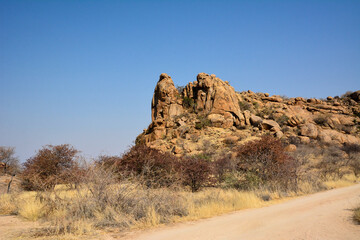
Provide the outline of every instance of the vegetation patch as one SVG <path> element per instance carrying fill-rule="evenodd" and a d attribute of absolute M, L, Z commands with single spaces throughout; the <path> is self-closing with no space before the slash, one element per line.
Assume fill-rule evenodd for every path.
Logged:
<path fill-rule="evenodd" d="M 205 152 L 199 155 L 179 157 L 153 149 L 141 144 L 132 147 L 121 156 L 100 156 L 93 164 L 80 164 L 76 157 L 78 151 L 69 145 L 46 146 L 24 164 L 24 174 L 21 179 L 28 186 L 28 179 L 35 179 L 31 186 L 32 191 L 26 191 L 0 195 L 0 214 L 14 214 L 30 221 L 41 221 L 47 223 L 47 227 L 37 232 L 37 236 L 46 237 L 88 235 L 104 230 L 119 231 L 135 228 L 145 228 L 165 224 L 209 217 L 241 209 L 265 206 L 273 201 L 283 198 L 313 193 L 318 191 L 351 185 L 359 180 L 359 161 L 360 145 L 350 144 L 340 146 L 312 146 L 298 144 L 296 152 L 286 153 L 281 140 L 268 136 L 263 136 L 255 140 L 246 142 L 242 145 L 232 147 L 229 153 L 215 154 L 209 141 L 204 143 Z M 49 174 L 45 174 L 44 169 L 49 169 Z"/>

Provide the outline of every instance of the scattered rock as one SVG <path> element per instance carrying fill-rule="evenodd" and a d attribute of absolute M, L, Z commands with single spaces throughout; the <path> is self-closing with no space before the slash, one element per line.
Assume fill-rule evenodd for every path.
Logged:
<path fill-rule="evenodd" d="M 283 99 L 279 97 L 275 97 L 274 96 L 270 97 L 263 97 L 262 100 L 265 101 L 278 102 L 282 102 L 283 100 Z"/>
<path fill-rule="evenodd" d="M 259 127 L 260 125 L 263 121 L 264 120 L 260 117 L 253 115 L 251 115 L 250 119 L 251 125 L 256 126 L 254 127 Z"/>
<path fill-rule="evenodd" d="M 295 152 L 297 148 L 296 145 L 292 144 L 290 144 L 286 146 L 284 150 L 287 152 Z"/>
<path fill-rule="evenodd" d="M 309 144 L 311 142 L 309 137 L 301 136 L 299 136 L 300 143 L 305 144 Z"/>
<path fill-rule="evenodd" d="M 262 124 L 263 129 L 268 130 L 279 130 L 281 129 L 279 125 L 276 121 L 272 120 L 264 120 L 263 119 Z"/>

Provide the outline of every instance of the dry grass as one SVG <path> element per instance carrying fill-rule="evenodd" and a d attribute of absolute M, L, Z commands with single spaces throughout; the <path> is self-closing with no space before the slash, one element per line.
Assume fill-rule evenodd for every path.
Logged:
<path fill-rule="evenodd" d="M 31 221 L 35 221 L 39 219 L 44 216 L 45 212 L 44 210 L 45 204 L 46 203 L 41 202 L 34 196 L 22 196 L 21 200 L 19 201 L 18 208 L 18 214 L 26 219 Z"/>
<path fill-rule="evenodd" d="M 189 210 L 189 214 L 183 220 L 193 220 L 210 217 L 230 212 L 247 208 L 251 208 L 264 206 L 264 201 L 259 198 L 254 192 L 243 192 L 235 190 L 212 189 L 208 189 L 203 191 L 195 193 L 190 194 L 184 193 L 188 195 L 187 200 L 187 205 Z"/>
<path fill-rule="evenodd" d="M 359 207 L 355 209 L 354 212 L 353 218 L 355 222 L 358 222 L 356 223 L 360 224 L 360 207 Z"/>
<path fill-rule="evenodd" d="M 356 182 L 360 181 L 360 178 L 355 176 L 354 174 L 347 174 L 348 175 L 344 175 L 342 178 L 338 179 L 330 179 L 324 182 L 323 181 L 323 185 L 327 188 L 325 189 L 332 189 L 337 188 L 350 186 L 356 183 Z"/>
<path fill-rule="evenodd" d="M 45 204 L 39 201 L 36 197 L 36 192 L 21 192 L 23 193 L 9 194 L 4 194 L 0 196 L 0 214 L 16 214 L 26 219 L 31 221 L 35 221 L 42 217 L 45 212 L 43 211 Z"/>
<path fill-rule="evenodd" d="M 35 221 L 40 219 L 48 222 L 50 227 L 38 232 L 36 236 L 48 239 L 61 235 L 61 239 L 70 239 L 74 236 L 94 234 L 99 230 L 107 229 L 118 230 L 138 228 L 147 228 L 169 223 L 188 221 L 211 217 L 243 209 L 266 206 L 288 198 L 311 193 L 326 189 L 348 186 L 360 180 L 353 175 L 345 175 L 342 179 L 325 181 L 320 185 L 305 181 L 299 182 L 297 191 L 290 191 L 261 189 L 252 191 L 240 191 L 233 189 L 207 188 L 195 193 L 177 188 L 148 189 L 140 185 L 128 182 L 116 183 L 111 176 L 98 177 L 94 174 L 94 178 L 76 189 L 69 188 L 69 186 L 57 186 L 53 192 L 28 192 L 0 195 L 0 214 L 16 214 L 28 220 Z"/>
<path fill-rule="evenodd" d="M 6 215 L 15 214 L 17 213 L 17 209 L 16 205 L 14 201 L 14 196 L 11 194 L 2 194 L 4 195 L 0 195 L 0 214 Z"/>

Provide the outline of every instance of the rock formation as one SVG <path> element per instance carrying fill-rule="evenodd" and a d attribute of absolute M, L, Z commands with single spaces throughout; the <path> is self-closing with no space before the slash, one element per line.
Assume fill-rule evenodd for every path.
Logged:
<path fill-rule="evenodd" d="M 230 86 L 229 82 L 221 80 L 214 75 L 203 73 L 198 74 L 196 81 L 188 83 L 179 93 L 170 76 L 164 73 L 160 77 L 155 89 L 151 105 L 152 115 L 152 121 L 148 128 L 137 137 L 137 142 L 145 142 L 148 146 L 165 151 L 170 151 L 177 155 L 201 153 L 205 148 L 218 149 L 225 149 L 260 136 L 264 134 L 270 134 L 289 143 L 298 142 L 305 144 L 313 143 L 326 144 L 360 143 L 360 91 L 353 92 L 341 98 L 330 96 L 323 100 L 313 98 L 307 99 L 301 97 L 291 98 L 281 97 L 275 95 L 271 96 L 267 93 L 255 93 L 251 91 L 237 92 Z M 293 151 L 295 146 L 291 145 L 288 151 Z"/>

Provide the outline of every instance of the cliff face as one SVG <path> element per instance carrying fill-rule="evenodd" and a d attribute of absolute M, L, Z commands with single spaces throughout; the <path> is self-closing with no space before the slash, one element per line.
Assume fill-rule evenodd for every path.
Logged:
<path fill-rule="evenodd" d="M 186 154 L 197 154 L 209 148 L 215 151 L 219 149 L 223 150 L 253 139 L 264 134 L 270 134 L 289 143 L 318 144 L 316 143 L 336 144 L 355 143 L 360 144 L 360 91 L 356 91 L 341 98 L 337 97 L 329 97 L 325 100 L 297 98 L 286 98 L 278 96 L 270 96 L 266 93 L 255 93 L 251 91 L 241 92 L 236 92 L 227 81 L 223 81 L 215 76 L 202 73 L 198 74 L 196 81 L 189 83 L 179 92 L 169 75 L 162 73 L 155 89 L 151 105 L 152 115 L 152 122 L 144 132 L 138 136 L 137 141 L 145 143 L 149 146 L 164 151 L 169 151 L 179 155 Z"/>

